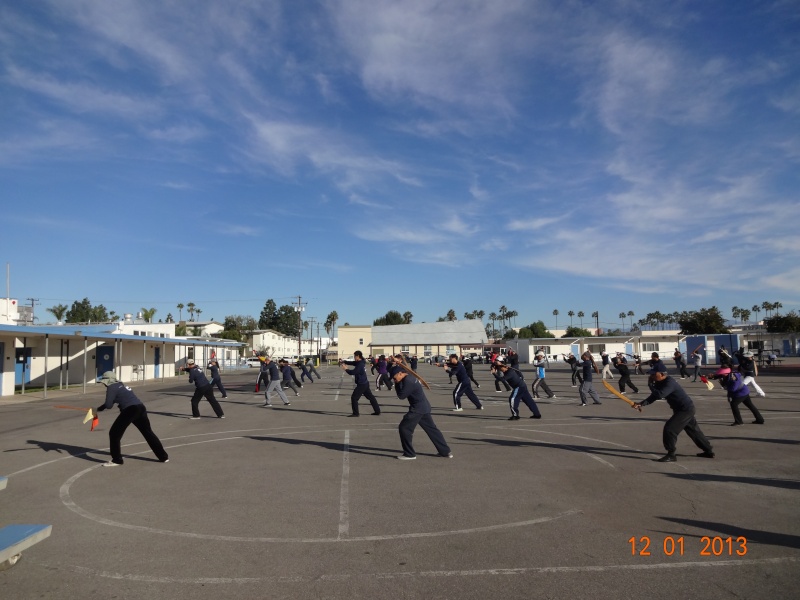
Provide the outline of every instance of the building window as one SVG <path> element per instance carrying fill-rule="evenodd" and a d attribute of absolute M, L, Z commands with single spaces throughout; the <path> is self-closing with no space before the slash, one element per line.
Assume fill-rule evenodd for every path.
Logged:
<path fill-rule="evenodd" d="M 401 347 L 401 352 L 407 353 L 410 352 L 409 346 L 408 345 L 404 345 L 402 346 Z"/>
<path fill-rule="evenodd" d="M 642 346 L 642 351 L 645 352 L 658 352 L 659 350 L 659 343 L 655 343 L 649 342 L 647 343 L 643 343 Z"/>
<path fill-rule="evenodd" d="M 748 350 L 752 350 L 763 351 L 764 349 L 764 343 L 763 339 L 758 341 L 749 341 L 747 342 L 748 346 Z"/>
<path fill-rule="evenodd" d="M 536 348 L 536 352 L 542 351 L 543 352 L 548 356 L 551 352 L 551 347 L 549 346 L 540 346 Z"/>
<path fill-rule="evenodd" d="M 359 345 L 362 346 L 364 345 L 364 340 L 363 338 L 359 338 Z"/>
<path fill-rule="evenodd" d="M 605 351 L 607 345 L 603 344 L 589 344 L 588 347 L 589 352 L 593 354 L 599 354 Z"/>

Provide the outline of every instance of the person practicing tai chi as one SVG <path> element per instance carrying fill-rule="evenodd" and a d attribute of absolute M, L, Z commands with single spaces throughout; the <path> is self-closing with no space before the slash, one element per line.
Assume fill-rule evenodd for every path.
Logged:
<path fill-rule="evenodd" d="M 571 371 L 571 387 L 578 387 L 578 383 L 583 384 L 582 378 L 578 369 L 578 361 L 572 352 L 567 355 L 563 354 L 562 353 L 563 361 L 570 365 Z"/>
<path fill-rule="evenodd" d="M 348 374 L 354 376 L 355 387 L 351 396 L 351 402 L 352 414 L 348 417 L 360 417 L 358 401 L 364 395 L 369 401 L 373 409 L 373 415 L 378 416 L 381 412 L 380 406 L 370 388 L 370 383 L 366 371 L 366 366 L 362 352 L 358 350 L 354 352 L 354 361 L 340 360 L 340 367 Z M 352 366 L 353 368 L 348 370 L 346 366 Z"/>
<path fill-rule="evenodd" d="M 398 428 L 403 454 L 396 458 L 403 460 L 416 460 L 416 453 L 412 444 L 413 433 L 418 424 L 428 436 L 435 447 L 439 456 L 447 458 L 454 458 L 445 440 L 443 435 L 434 422 L 431 413 L 431 406 L 418 379 L 398 366 L 392 366 L 390 372 L 395 385 L 394 389 L 398 399 L 409 401 L 409 410 L 401 421 Z"/>
<path fill-rule="evenodd" d="M 539 350 L 536 355 L 533 364 L 535 368 L 535 378 L 532 387 L 532 395 L 535 399 L 540 397 L 539 393 L 539 389 L 543 389 L 549 399 L 556 399 L 555 395 L 549 387 L 545 380 L 547 360 L 544 351 Z"/>
<path fill-rule="evenodd" d="M 281 387 L 285 389 L 292 389 L 296 397 L 300 395 L 296 386 L 296 378 L 293 370 L 289 364 L 284 358 L 279 361 L 279 367 L 282 377 Z"/>
<path fill-rule="evenodd" d="M 619 386 L 620 392 L 625 393 L 626 389 L 626 385 L 632 389 L 634 393 L 639 393 L 638 388 L 632 383 L 626 358 L 622 353 L 617 353 L 617 356 L 612 361 L 620 375 Z"/>
<path fill-rule="evenodd" d="M 691 355 L 692 363 L 694 368 L 693 377 L 693 382 L 697 381 L 701 374 L 701 369 L 703 361 L 703 357 L 702 350 L 703 346 L 699 346 L 698 348 L 693 351 Z"/>
<path fill-rule="evenodd" d="M 220 372 L 219 368 L 219 364 L 216 358 L 211 358 L 207 364 L 207 368 L 211 373 L 211 383 L 212 387 L 215 385 L 222 395 L 221 398 L 223 399 L 227 399 L 227 394 L 221 380 Z"/>
<path fill-rule="evenodd" d="M 305 366 L 309 373 L 309 378 L 311 378 L 311 374 L 316 375 L 317 379 L 322 379 L 315 367 L 314 362 L 310 357 L 305 361 Z"/>
<path fill-rule="evenodd" d="M 520 420 L 519 407 L 520 401 L 524 402 L 532 412 L 531 418 L 540 419 L 542 416 L 535 402 L 529 392 L 521 372 L 507 364 L 505 357 L 499 357 L 495 360 L 499 370 L 502 374 L 504 380 L 511 386 L 512 390 L 509 400 L 509 407 L 511 411 L 511 417 L 507 420 Z"/>
<path fill-rule="evenodd" d="M 264 360 L 264 364 L 266 365 L 269 379 L 269 383 L 265 391 L 265 400 L 264 407 L 272 407 L 271 400 L 273 391 L 277 393 L 279 397 L 287 407 L 290 403 L 281 386 L 281 375 L 278 366 L 268 355 Z"/>
<path fill-rule="evenodd" d="M 223 411 L 214 395 L 213 388 L 206 376 L 193 359 L 186 360 L 186 367 L 182 367 L 181 370 L 186 370 L 189 374 L 189 383 L 195 383 L 195 390 L 191 400 L 191 407 L 192 413 L 191 420 L 200 420 L 199 403 L 202 396 L 208 401 L 217 417 L 218 418 L 225 418 Z"/>
<path fill-rule="evenodd" d="M 165 463 L 169 461 L 168 455 L 159 439 L 151 428 L 145 405 L 138 398 L 130 388 L 126 386 L 117 379 L 112 371 L 106 371 L 99 381 L 106 386 L 106 395 L 104 404 L 97 407 L 96 412 L 112 408 L 114 404 L 118 404 L 120 412 L 110 429 L 109 434 L 111 460 L 103 464 L 104 467 L 120 466 L 124 463 L 121 452 L 121 440 L 128 426 L 132 424 L 138 429 L 160 462 Z"/>
<path fill-rule="evenodd" d="M 300 380 L 302 385 L 307 377 L 312 384 L 313 382 L 313 378 L 307 368 L 305 364 L 302 359 L 297 361 L 296 365 L 301 371 Z"/>
<path fill-rule="evenodd" d="M 758 368 L 754 360 L 754 355 L 751 351 L 741 352 L 738 356 L 739 362 L 739 371 L 743 377 L 743 381 L 745 385 L 752 385 L 759 396 L 764 397 L 766 395 L 762 388 L 756 383 L 755 378 L 758 374 Z"/>
<path fill-rule="evenodd" d="M 731 410 L 735 421 L 730 426 L 739 426 L 744 424 L 742 418 L 739 408 L 739 404 L 744 404 L 752 413 L 755 418 L 754 424 L 764 424 L 765 421 L 758 409 L 752 402 L 749 389 L 742 374 L 734 372 L 728 367 L 722 367 L 709 377 L 709 379 L 718 379 L 723 387 L 727 392 Z"/>
<path fill-rule="evenodd" d="M 587 351 L 581 355 L 581 361 L 576 362 L 576 366 L 582 367 L 582 377 L 578 376 L 581 383 L 579 390 L 581 402 L 580 406 L 586 406 L 587 397 L 593 398 L 593 404 L 602 404 L 596 392 L 593 388 L 592 378 L 594 373 L 600 372 L 594 361 L 591 353 Z"/>
<path fill-rule="evenodd" d="M 603 364 L 602 373 L 602 379 L 606 379 L 607 374 L 612 381 L 614 377 L 611 371 L 611 360 L 607 352 L 603 351 L 601 354 L 602 366 Z"/>
<path fill-rule="evenodd" d="M 480 390 L 480 384 L 475 380 L 474 376 L 473 365 L 471 360 L 469 356 L 463 356 L 462 359 L 462 363 L 467 373 L 469 380 Z M 412 365 L 412 371 L 414 368 Z"/>
<path fill-rule="evenodd" d="M 484 409 L 481 402 L 472 389 L 469 377 L 466 369 L 463 363 L 459 361 L 457 354 L 451 354 L 447 363 L 443 364 L 436 364 L 437 367 L 443 367 L 451 377 L 456 376 L 457 384 L 452 393 L 454 406 L 452 410 L 458 412 L 462 411 L 461 398 L 465 394 L 479 411 Z"/>
<path fill-rule="evenodd" d="M 663 370 L 658 370 L 654 368 L 648 373 L 653 377 L 652 393 L 640 403 L 634 403 L 632 408 L 639 409 L 652 403 L 659 399 L 665 399 L 673 411 L 673 415 L 666 422 L 663 429 L 663 445 L 668 453 L 662 457 L 656 462 L 676 462 L 676 446 L 679 433 L 684 430 L 690 438 L 702 451 L 697 456 L 705 458 L 715 458 L 712 446 L 701 430 L 695 418 L 695 408 L 691 399 L 679 384 Z"/>

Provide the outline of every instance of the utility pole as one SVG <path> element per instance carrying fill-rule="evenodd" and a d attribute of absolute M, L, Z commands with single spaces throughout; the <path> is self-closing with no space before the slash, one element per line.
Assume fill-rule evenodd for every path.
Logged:
<path fill-rule="evenodd" d="M 39 299 L 37 298 L 25 298 L 31 302 L 31 325 L 35 325 L 35 305 L 39 303 Z"/>
<path fill-rule="evenodd" d="M 316 317 L 311 317 L 308 319 L 309 323 L 309 331 L 311 340 L 311 353 L 314 354 L 314 326 L 317 321 Z"/>
<path fill-rule="evenodd" d="M 302 315 L 306 305 L 302 303 L 300 294 L 297 298 L 297 304 L 295 308 L 298 314 L 299 325 L 298 338 L 298 360 L 302 353 L 301 349 L 303 326 L 303 320 Z"/>

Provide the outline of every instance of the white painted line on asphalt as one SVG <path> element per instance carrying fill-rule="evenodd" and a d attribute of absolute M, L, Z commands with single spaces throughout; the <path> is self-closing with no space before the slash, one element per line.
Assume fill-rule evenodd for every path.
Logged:
<path fill-rule="evenodd" d="M 695 561 L 645 564 L 566 566 L 462 570 L 450 570 L 407 572 L 367 573 L 339 574 L 311 576 L 272 576 L 251 578 L 245 577 L 204 577 L 200 578 L 152 576 L 106 572 L 79 566 L 67 566 L 62 568 L 79 574 L 112 579 L 152 583 L 189 584 L 305 583 L 323 581 L 349 581 L 363 579 L 410 579 L 425 578 L 502 576 L 573 573 L 612 572 L 650 570 L 671 570 L 772 565 L 800 562 L 800 557 L 788 556 L 762 559 L 739 559 L 708 561 Z M 49 569 L 63 569 L 57 565 L 37 563 Z"/>
<path fill-rule="evenodd" d="M 349 533 L 349 493 L 350 449 L 350 430 L 346 430 L 344 435 L 343 450 L 343 458 L 342 475 L 340 497 L 340 513 L 338 535 L 339 540 L 348 537 Z"/>

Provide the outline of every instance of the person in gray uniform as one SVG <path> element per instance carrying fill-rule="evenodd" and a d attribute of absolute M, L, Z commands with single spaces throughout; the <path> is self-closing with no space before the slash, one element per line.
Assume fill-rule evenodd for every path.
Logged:
<path fill-rule="evenodd" d="M 269 377 L 269 384 L 265 392 L 265 400 L 264 407 L 271 407 L 272 405 L 270 401 L 274 390 L 278 395 L 285 405 L 291 405 L 281 386 L 281 375 L 279 371 L 278 366 L 270 357 L 266 357 L 264 361 Z"/>
<path fill-rule="evenodd" d="M 98 413 L 107 409 L 111 409 L 115 403 L 119 406 L 120 413 L 109 430 L 109 436 L 111 460 L 103 464 L 104 467 L 112 467 L 122 465 L 124 461 L 121 454 L 121 440 L 128 426 L 132 424 L 139 430 L 160 462 L 165 463 L 169 461 L 168 455 L 159 439 L 152 430 L 145 406 L 131 390 L 117 379 L 112 371 L 106 371 L 99 380 L 106 388 L 105 402 L 96 409 Z"/>

